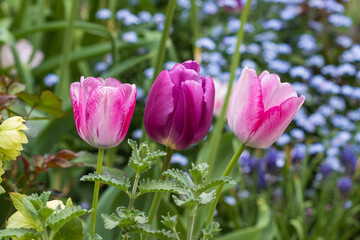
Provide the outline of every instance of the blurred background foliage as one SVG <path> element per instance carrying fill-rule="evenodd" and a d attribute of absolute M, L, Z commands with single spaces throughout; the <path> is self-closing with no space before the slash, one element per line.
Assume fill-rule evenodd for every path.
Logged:
<path fill-rule="evenodd" d="M 354 239 L 360 239 L 360 190 L 359 186 L 360 120 L 360 35 L 359 0 L 256 0 L 252 5 L 241 49 L 241 62 L 236 71 L 236 81 L 244 66 L 257 69 L 258 74 L 266 69 L 279 75 L 282 81 L 290 82 L 295 90 L 306 97 L 306 102 L 284 134 L 269 150 L 249 150 L 239 159 L 239 167 L 232 174 L 239 184 L 227 188 L 219 203 L 216 219 L 221 225 L 222 234 L 218 239 Z M 137 103 L 128 134 L 133 139 L 146 139 L 142 132 L 144 106 L 154 73 L 154 66 L 164 24 L 167 0 L 155 0 L 99 1 L 95 0 L 0 0 L 0 59 L 1 89 L 0 108 L 3 118 L 21 114 L 27 121 L 29 142 L 16 163 L 5 165 L 6 173 L 2 185 L 8 191 L 30 193 L 50 190 L 58 198 L 72 197 L 73 201 L 87 208 L 91 202 L 92 184 L 79 181 L 80 177 L 96 167 L 96 150 L 80 139 L 76 132 L 69 95 L 69 83 L 80 80 L 80 76 L 111 77 L 137 85 L 138 92 Z M 176 63 L 195 58 L 202 63 L 201 73 L 211 76 L 226 87 L 229 80 L 230 61 L 236 46 L 236 33 L 240 26 L 241 7 L 236 11 L 229 11 L 225 2 L 212 0 L 196 1 L 198 18 L 191 18 L 191 0 L 177 0 L 170 36 L 167 41 L 164 68 L 169 69 Z M 116 177 L 132 174 L 127 165 L 130 149 L 126 143 L 106 152 L 104 172 Z M 174 155 L 172 161 L 174 166 L 185 170 L 194 162 L 202 162 L 210 148 L 204 141 Z M 239 143 L 225 125 L 213 176 L 220 176 Z M 99 206 L 100 212 L 109 213 L 119 206 L 127 204 L 125 196 L 115 188 L 103 186 Z M 7 193 L 0 196 L 0 225 L 4 227 L 5 221 L 14 211 Z M 176 208 L 169 197 L 162 201 L 160 214 L 165 215 L 168 210 L 173 214 L 181 213 L 183 209 Z M 98 232 L 105 239 L 115 239 L 119 232 L 105 230 L 100 216 L 97 223 Z M 136 207 L 145 211 L 149 210 L 152 194 L 138 199 Z M 186 215 L 179 223 L 178 230 L 186 235 Z M 160 166 L 157 161 L 148 176 L 157 176 Z M 59 151 L 67 149 L 72 157 L 62 158 Z M 205 221 L 206 209 L 199 214 L 197 222 Z M 217 86 L 217 100 L 221 100 L 221 88 Z M 195 234 L 199 237 L 201 227 L 195 227 Z M 147 139 L 152 148 L 161 147 Z M 200 31 L 192 32 L 195 24 Z"/>

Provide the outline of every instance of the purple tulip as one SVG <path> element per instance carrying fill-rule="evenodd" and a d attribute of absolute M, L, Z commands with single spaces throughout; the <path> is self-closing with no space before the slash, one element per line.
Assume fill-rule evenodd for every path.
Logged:
<path fill-rule="evenodd" d="M 105 79 L 90 77 L 85 79 L 81 77 L 80 82 L 71 83 L 70 92 L 71 100 L 73 107 L 74 120 L 80 137 L 89 144 L 98 148 L 110 148 L 119 145 L 125 137 L 133 114 L 136 102 L 136 85 L 124 84 L 117 80 L 112 78 Z"/>
<path fill-rule="evenodd" d="M 144 120 L 145 129 L 150 138 L 157 142 L 176 150 L 182 150 L 187 148 L 187 147 L 200 141 L 205 137 L 211 125 L 214 105 L 214 97 L 215 93 L 213 79 L 209 76 L 204 77 L 199 75 L 200 65 L 195 61 L 190 60 L 181 64 L 177 64 L 169 71 L 165 70 L 160 73 L 156 79 L 149 93 L 145 109 Z"/>

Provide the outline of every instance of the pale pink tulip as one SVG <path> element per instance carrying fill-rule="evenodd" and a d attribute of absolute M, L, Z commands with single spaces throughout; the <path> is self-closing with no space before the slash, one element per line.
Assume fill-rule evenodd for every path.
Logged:
<path fill-rule="evenodd" d="M 215 78 L 214 79 L 215 93 L 214 112 L 213 114 L 216 116 L 219 116 L 221 112 L 225 99 L 228 87 L 228 83 L 227 82 L 223 82 Z"/>
<path fill-rule="evenodd" d="M 267 148 L 277 140 L 282 134 L 290 123 L 305 100 L 305 96 L 298 96 L 289 83 L 281 83 L 279 76 L 275 74 L 271 74 L 267 71 L 263 71 L 259 77 L 255 70 L 245 67 L 242 72 L 241 76 L 231 96 L 228 114 L 228 122 L 230 127 L 241 142 L 248 146 L 255 148 Z"/>
<path fill-rule="evenodd" d="M 136 102 L 136 85 L 124 84 L 117 80 L 112 78 L 105 79 L 90 77 L 85 79 L 82 76 L 80 82 L 71 83 L 70 92 L 71 100 L 73 107 L 74 119 L 80 137 L 89 144 L 98 148 L 109 148 L 114 147 L 121 143 L 125 137 L 133 114 Z"/>

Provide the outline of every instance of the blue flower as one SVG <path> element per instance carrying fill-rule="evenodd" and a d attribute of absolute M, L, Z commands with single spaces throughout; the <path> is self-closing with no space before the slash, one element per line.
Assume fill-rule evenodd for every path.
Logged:
<path fill-rule="evenodd" d="M 336 27 L 343 27 L 347 28 L 351 27 L 353 23 L 350 17 L 345 16 L 340 14 L 331 14 L 328 19 L 330 23 L 334 25 Z"/>
<path fill-rule="evenodd" d="M 337 186 L 342 196 L 346 197 L 351 191 L 352 189 L 352 181 L 350 177 L 342 177 L 344 178 L 340 178 L 337 183 Z"/>
<path fill-rule="evenodd" d="M 336 115 L 331 118 L 331 122 L 335 128 L 336 127 L 339 128 L 343 130 L 351 131 L 355 130 L 355 124 L 350 120 L 346 117 L 338 114 L 339 115 Z"/>
<path fill-rule="evenodd" d="M 171 162 L 171 163 L 176 164 L 178 164 L 182 166 L 187 166 L 188 162 L 188 158 L 185 156 L 179 153 L 175 153 L 172 155 Z"/>
<path fill-rule="evenodd" d="M 306 154 L 306 146 L 303 144 L 297 144 L 292 150 L 291 154 L 292 160 L 292 161 L 294 164 L 298 164 L 305 158 Z"/>
<path fill-rule="evenodd" d="M 143 72 L 144 76 L 148 78 L 148 79 L 152 79 L 154 75 L 154 68 L 149 68 L 147 69 Z"/>
<path fill-rule="evenodd" d="M 206 1 L 203 5 L 202 11 L 206 14 L 211 15 L 216 14 L 218 12 L 218 8 L 216 4 L 210 1 Z"/>
<path fill-rule="evenodd" d="M 323 66 L 324 66 L 325 62 L 324 57 L 321 55 L 315 55 L 311 56 L 311 57 L 307 59 L 307 62 L 306 60 L 308 66 L 314 66 L 320 68 Z"/>
<path fill-rule="evenodd" d="M 278 140 L 276 142 L 277 145 L 282 146 L 288 144 L 291 140 L 290 136 L 288 134 L 284 133 L 278 138 Z"/>
<path fill-rule="evenodd" d="M 333 170 L 331 166 L 332 165 L 330 165 L 326 163 L 322 163 L 319 168 L 320 173 L 325 177 L 329 175 L 330 175 L 330 174 Z"/>
<path fill-rule="evenodd" d="M 339 45 L 344 48 L 348 48 L 351 47 L 351 46 L 353 42 L 353 41 L 350 37 L 346 36 L 339 36 L 338 38 L 337 36 L 336 43 Z"/>
<path fill-rule="evenodd" d="M 278 31 L 282 29 L 283 25 L 281 21 L 277 19 L 269 19 L 271 20 L 266 20 L 268 21 L 263 22 L 263 25 L 264 29 L 272 29 L 276 31 Z"/>
<path fill-rule="evenodd" d="M 134 43 L 136 43 L 138 41 L 138 37 L 136 32 L 134 31 L 131 31 L 123 33 L 122 37 L 125 42 Z"/>
<path fill-rule="evenodd" d="M 352 146 L 347 146 L 341 151 L 340 156 L 340 160 L 342 164 L 345 168 L 347 173 L 351 175 L 349 176 L 352 176 L 356 168 L 358 160 L 357 154 Z"/>
<path fill-rule="evenodd" d="M 288 62 L 283 60 L 278 59 L 274 59 L 268 63 L 269 68 L 270 68 L 276 72 L 283 73 L 287 73 L 289 70 L 291 66 L 292 65 Z"/>
<path fill-rule="evenodd" d="M 45 85 L 48 87 L 51 87 L 55 85 L 59 82 L 59 78 L 56 74 L 52 73 L 51 73 L 47 75 L 46 75 L 43 80 Z"/>
<path fill-rule="evenodd" d="M 230 196 L 226 196 L 225 195 L 224 200 L 228 205 L 233 206 L 236 204 L 236 199 L 234 197 Z"/>
<path fill-rule="evenodd" d="M 346 105 L 344 99 L 342 97 L 336 96 L 332 96 L 329 100 L 329 106 L 330 106 L 335 109 L 338 110 L 342 110 L 344 109 Z"/>
<path fill-rule="evenodd" d="M 247 67 L 252 69 L 256 69 L 257 65 L 254 61 L 247 59 L 245 61 L 244 59 L 241 63 L 242 68 L 243 67 L 247 66 Z"/>
<path fill-rule="evenodd" d="M 141 22 L 146 23 L 150 22 L 152 20 L 152 16 L 151 13 L 150 13 L 146 11 L 142 11 L 138 13 L 138 16 L 141 21 Z"/>
<path fill-rule="evenodd" d="M 106 71 L 108 69 L 109 65 L 109 64 L 106 63 L 101 61 L 101 62 L 96 63 L 94 67 L 95 72 L 98 73 L 102 73 Z"/>
<path fill-rule="evenodd" d="M 290 76 L 293 78 L 299 77 L 305 80 L 311 79 L 310 78 L 312 74 L 310 70 L 302 66 L 293 66 L 290 70 Z"/>
<path fill-rule="evenodd" d="M 143 134 L 143 130 L 141 129 L 137 129 L 133 131 L 132 134 L 132 138 L 137 140 L 142 138 Z"/>
<path fill-rule="evenodd" d="M 304 141 L 305 137 L 305 135 L 304 131 L 298 128 L 295 128 L 290 131 L 290 135 L 298 141 L 300 142 Z"/>
<path fill-rule="evenodd" d="M 96 18 L 102 20 L 108 20 L 111 16 L 112 15 L 111 10 L 106 8 L 101 8 L 103 9 L 99 9 L 96 14 Z"/>
<path fill-rule="evenodd" d="M 195 44 L 196 44 L 197 47 L 206 48 L 204 49 L 213 50 L 216 48 L 216 44 L 212 39 L 208 38 L 203 37 L 205 38 L 201 38 L 197 40 Z"/>
<path fill-rule="evenodd" d="M 190 0 L 177 0 L 178 5 L 183 8 L 186 9 L 190 9 L 191 5 Z"/>
<path fill-rule="evenodd" d="M 280 13 L 280 17 L 284 20 L 291 20 L 293 19 L 301 13 L 301 7 L 293 5 L 287 5 Z"/>
<path fill-rule="evenodd" d="M 309 150 L 308 150 L 311 155 L 313 154 L 322 153 L 325 151 L 325 148 L 323 144 L 321 143 L 314 143 L 309 146 Z"/>
<path fill-rule="evenodd" d="M 349 63 L 345 63 L 343 64 L 342 64 L 337 67 L 337 71 L 336 72 L 338 76 L 348 75 L 350 76 L 354 76 L 356 73 L 356 67 L 353 65 Z"/>
<path fill-rule="evenodd" d="M 317 46 L 316 41 L 314 37 L 308 34 L 304 34 L 302 35 L 301 35 L 297 45 L 299 49 L 301 49 L 308 52 L 309 51 L 313 51 L 317 49 Z"/>

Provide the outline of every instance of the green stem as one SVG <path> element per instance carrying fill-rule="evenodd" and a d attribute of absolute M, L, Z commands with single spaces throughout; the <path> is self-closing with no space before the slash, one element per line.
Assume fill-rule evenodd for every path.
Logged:
<path fill-rule="evenodd" d="M 237 43 L 235 52 L 232 58 L 230 76 L 227 93 L 224 102 L 220 115 L 216 123 L 210 142 L 210 150 L 211 148 L 210 154 L 207 159 L 208 159 L 208 164 L 210 168 L 209 174 L 208 176 L 210 177 L 212 173 L 221 138 L 222 130 L 226 119 L 226 115 L 228 108 L 232 87 L 235 76 L 236 68 L 238 67 L 240 58 L 240 53 L 239 49 L 243 41 L 244 33 L 244 25 L 246 24 L 252 0 L 248 0 L 244 9 L 241 16 L 241 26 L 237 34 Z"/>
<path fill-rule="evenodd" d="M 245 144 L 241 144 L 233 156 L 230 162 L 224 172 L 222 176 L 229 176 L 230 173 L 237 162 L 240 156 L 244 150 L 245 148 Z M 225 184 L 222 184 L 218 186 L 216 190 L 216 195 L 215 199 L 211 204 L 206 223 L 206 225 L 209 225 L 212 221 L 213 217 L 216 207 L 218 201 L 220 196 L 220 194 L 224 185 Z"/>
<path fill-rule="evenodd" d="M 197 206 L 195 208 L 191 210 L 190 215 L 189 224 L 187 236 L 187 240 L 191 240 L 192 238 L 192 237 L 194 226 L 196 214 Z"/>
<path fill-rule="evenodd" d="M 158 207 L 159 207 L 162 195 L 162 192 L 156 192 L 153 199 L 149 212 L 148 216 L 150 225 L 154 220 L 158 209 Z M 174 151 L 174 150 L 168 147 L 166 149 L 166 153 L 167 153 L 164 159 L 161 171 L 161 175 L 161 179 L 165 180 L 166 178 L 166 177 L 162 175 L 162 173 L 169 169 L 171 158 Z"/>
<path fill-rule="evenodd" d="M 196 5 L 196 1 L 198 0 L 191 0 L 191 7 L 190 16 L 191 22 L 190 22 L 192 29 L 192 37 L 193 51 L 194 59 L 199 62 L 201 62 L 201 49 L 196 46 L 196 41 L 198 40 L 200 31 L 200 24 L 198 16 L 198 6 Z"/>
<path fill-rule="evenodd" d="M 136 192 L 138 184 L 139 178 L 140 178 L 140 174 L 138 173 L 136 173 L 135 181 L 134 182 L 131 195 L 128 207 L 128 210 L 132 209 L 133 207 L 134 202 L 136 198 Z"/>
<path fill-rule="evenodd" d="M 75 29 L 75 22 L 76 18 L 78 15 L 78 0 L 73 0 L 72 2 L 71 13 L 66 30 L 65 31 L 64 40 L 62 50 L 63 55 L 62 56 L 62 60 L 60 64 L 60 68 L 59 77 L 61 83 L 57 84 L 55 89 L 58 96 L 62 99 L 67 99 L 69 96 L 69 88 L 70 84 L 69 80 L 70 60 L 71 49 L 73 45 L 73 40 Z"/>
<path fill-rule="evenodd" d="M 166 19 L 160 43 L 158 48 L 158 52 L 156 56 L 156 61 L 154 69 L 154 76 L 152 80 L 152 84 L 154 82 L 157 76 L 160 72 L 162 68 L 164 62 L 166 46 L 167 39 L 169 35 L 171 27 L 173 17 L 175 8 L 176 6 L 176 0 L 169 0 L 167 7 L 166 14 Z"/>
<path fill-rule="evenodd" d="M 92 206 L 93 210 L 91 217 L 90 234 L 90 235 L 94 235 L 95 233 L 96 216 L 97 210 L 98 198 L 99 194 L 100 182 L 96 181 L 95 184 L 94 189 Z M 100 176 L 101 175 L 102 163 L 103 162 L 104 150 L 99 148 L 98 153 L 97 168 L 97 172 Z"/>

